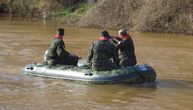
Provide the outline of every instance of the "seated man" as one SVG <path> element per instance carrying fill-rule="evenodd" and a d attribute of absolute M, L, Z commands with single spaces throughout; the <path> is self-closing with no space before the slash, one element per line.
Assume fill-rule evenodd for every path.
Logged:
<path fill-rule="evenodd" d="M 103 31 L 101 34 L 100 38 L 99 36 L 99 41 L 92 43 L 88 57 L 88 62 L 90 66 L 93 70 L 100 71 L 104 71 L 108 70 L 115 69 L 118 67 L 119 62 L 118 57 L 118 53 L 116 48 L 109 40 L 110 37 L 107 31 Z"/>
<path fill-rule="evenodd" d="M 136 65 L 137 62 L 136 59 L 134 45 L 133 41 L 131 37 L 127 32 L 125 29 L 121 29 L 119 32 L 119 36 L 121 40 L 117 45 L 117 48 L 119 52 L 120 64 L 121 67 L 133 66 Z"/>
<path fill-rule="evenodd" d="M 59 28 L 58 30 L 58 34 L 56 34 L 56 35 L 52 41 L 52 42 L 49 47 L 46 53 L 46 62 L 50 65 L 62 64 L 65 65 L 72 65 L 77 66 L 77 64 L 79 57 L 75 55 L 71 54 L 65 50 L 65 45 L 63 39 L 64 34 L 64 30 L 63 28 Z"/>

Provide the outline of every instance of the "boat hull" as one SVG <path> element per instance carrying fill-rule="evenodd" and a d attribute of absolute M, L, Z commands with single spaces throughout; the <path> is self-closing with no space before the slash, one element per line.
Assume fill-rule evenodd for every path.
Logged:
<path fill-rule="evenodd" d="M 58 78 L 68 80 L 86 82 L 98 84 L 117 83 L 122 83 L 122 82 L 126 83 L 130 83 L 135 84 L 147 82 L 154 82 L 156 78 L 156 74 L 154 70 L 151 66 L 145 65 L 139 65 L 131 67 L 122 68 L 114 70 L 106 71 L 93 71 L 85 67 L 65 66 L 59 65 L 51 67 L 51 66 L 44 64 L 30 64 L 26 65 L 23 71 L 23 74 L 28 75 L 43 77 L 56 78 Z"/>

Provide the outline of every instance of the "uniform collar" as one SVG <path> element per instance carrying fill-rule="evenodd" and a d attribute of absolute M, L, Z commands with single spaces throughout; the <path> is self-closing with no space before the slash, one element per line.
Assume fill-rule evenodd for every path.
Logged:
<path fill-rule="evenodd" d="M 63 36 L 58 34 L 56 34 L 54 38 L 60 39 L 63 40 Z"/>
<path fill-rule="evenodd" d="M 99 36 L 99 41 L 108 41 L 109 39 L 103 36 L 101 36 L 100 38 Z"/>

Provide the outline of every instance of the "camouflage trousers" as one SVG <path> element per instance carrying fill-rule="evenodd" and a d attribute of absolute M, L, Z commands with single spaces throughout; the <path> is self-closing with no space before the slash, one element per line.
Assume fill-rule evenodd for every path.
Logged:
<path fill-rule="evenodd" d="M 137 61 L 136 62 L 136 58 L 121 58 L 119 63 L 121 67 L 133 66 L 136 65 Z"/>
<path fill-rule="evenodd" d="M 49 65 L 58 65 L 56 64 L 65 65 L 72 65 L 77 66 L 78 60 L 78 58 L 73 57 L 69 57 L 65 59 L 48 59 L 47 62 Z"/>
<path fill-rule="evenodd" d="M 93 63 L 89 66 L 91 66 L 92 70 L 99 71 L 106 71 L 114 69 L 118 69 L 119 67 L 112 63 L 105 64 L 101 64 Z"/>

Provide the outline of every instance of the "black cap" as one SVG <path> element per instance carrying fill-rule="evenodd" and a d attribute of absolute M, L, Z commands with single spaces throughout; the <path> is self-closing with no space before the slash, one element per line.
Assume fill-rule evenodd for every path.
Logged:
<path fill-rule="evenodd" d="M 110 36 L 108 32 L 106 31 L 102 31 L 101 34 L 101 36 L 108 38 L 110 38 Z"/>
<path fill-rule="evenodd" d="M 64 29 L 63 28 L 59 28 L 58 30 L 58 34 L 63 36 L 64 34 Z"/>

